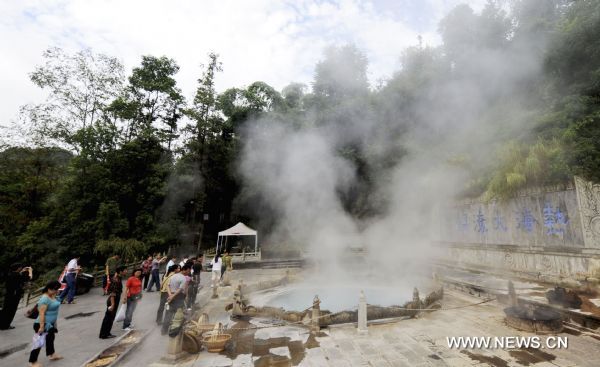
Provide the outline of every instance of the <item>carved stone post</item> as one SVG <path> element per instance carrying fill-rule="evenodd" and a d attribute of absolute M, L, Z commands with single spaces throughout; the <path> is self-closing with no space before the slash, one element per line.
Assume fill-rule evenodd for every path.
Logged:
<path fill-rule="evenodd" d="M 319 321 L 320 315 L 320 301 L 317 294 L 314 298 L 313 301 L 312 311 L 311 326 L 311 331 L 316 333 L 320 331 Z"/>
<path fill-rule="evenodd" d="M 237 289 L 234 291 L 233 302 L 232 315 L 235 316 L 241 316 L 245 315 L 245 312 L 243 308 L 244 303 L 243 300 L 243 295 L 241 289 L 241 285 L 238 285 Z"/>
<path fill-rule="evenodd" d="M 364 293 L 365 292 L 361 290 L 359 299 L 358 314 L 358 322 L 357 329 L 359 334 L 364 334 L 368 333 L 367 320 L 367 305 L 366 298 Z"/>
<path fill-rule="evenodd" d="M 413 291 L 413 307 L 416 309 L 420 309 L 421 307 L 421 302 L 419 292 L 417 288 L 415 287 Z"/>
<path fill-rule="evenodd" d="M 289 283 L 290 277 L 290 271 L 288 267 L 285 272 L 285 276 L 282 282 L 282 285 L 287 285 Z"/>
<path fill-rule="evenodd" d="M 512 307 L 518 306 L 518 300 L 514 286 L 512 282 L 512 281 L 509 280 L 508 283 L 508 297 L 509 305 Z"/>
<path fill-rule="evenodd" d="M 179 360 L 184 357 L 187 353 L 184 352 L 182 348 L 183 340 L 183 326 L 177 336 L 168 338 L 167 354 L 161 358 L 162 360 L 170 362 L 174 362 Z M 179 319 L 183 318 L 183 312 L 180 308 L 177 312 L 174 319 Z M 179 320 L 183 323 L 184 323 L 184 320 Z"/>
<path fill-rule="evenodd" d="M 167 351 L 167 355 L 162 358 L 169 361 L 175 361 L 181 359 L 186 353 L 182 350 L 183 337 L 183 333 L 181 332 L 175 337 L 169 337 L 168 347 Z"/>

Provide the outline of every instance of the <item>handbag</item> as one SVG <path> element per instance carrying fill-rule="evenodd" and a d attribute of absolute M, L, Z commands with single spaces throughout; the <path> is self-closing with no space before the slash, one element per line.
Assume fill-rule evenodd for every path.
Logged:
<path fill-rule="evenodd" d="M 124 321 L 125 319 L 126 314 L 125 309 L 127 307 L 123 307 L 123 306 L 119 308 L 115 317 L 115 321 L 118 322 Z"/>
<path fill-rule="evenodd" d="M 28 318 L 33 319 L 37 319 L 38 315 L 39 317 L 39 311 L 38 306 L 36 303 L 33 307 L 25 312 L 25 316 Z"/>

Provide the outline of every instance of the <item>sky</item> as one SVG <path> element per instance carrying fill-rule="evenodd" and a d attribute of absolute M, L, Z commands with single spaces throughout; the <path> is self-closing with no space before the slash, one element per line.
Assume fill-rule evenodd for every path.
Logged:
<path fill-rule="evenodd" d="M 418 44 L 418 35 L 422 36 L 424 44 L 435 46 L 441 42 L 436 30 L 438 21 L 457 4 L 466 3 L 478 12 L 487 0 L 329 0 L 215 0 L 1 0 L 0 5 L 0 126 L 6 127 L 17 117 L 19 106 L 43 101 L 45 94 L 32 84 L 27 75 L 42 62 L 42 52 L 49 47 L 60 47 L 71 52 L 86 48 L 116 57 L 122 61 L 128 73 L 139 64 L 142 55 L 167 56 L 176 60 L 181 69 L 176 78 L 187 99 L 192 98 L 200 72 L 200 65 L 207 62 L 207 53 L 212 52 L 219 54 L 224 68 L 216 81 L 218 92 L 233 87 L 242 87 L 260 79 L 279 90 L 291 82 L 310 83 L 316 63 L 322 58 L 323 50 L 329 45 L 353 43 L 366 54 L 369 60 L 369 78 L 373 85 L 389 77 L 399 66 L 399 57 L 404 48 Z"/>

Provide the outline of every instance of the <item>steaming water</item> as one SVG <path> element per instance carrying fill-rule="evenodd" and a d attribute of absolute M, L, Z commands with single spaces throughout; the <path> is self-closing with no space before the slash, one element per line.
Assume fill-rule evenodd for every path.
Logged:
<path fill-rule="evenodd" d="M 373 286 L 354 284 L 355 285 L 325 286 L 310 286 L 306 285 L 300 286 L 291 286 L 274 290 L 274 291 L 258 293 L 251 298 L 251 304 L 261 307 L 265 306 L 280 307 L 289 311 L 302 311 L 312 306 L 312 302 L 315 295 L 318 295 L 321 302 L 321 309 L 336 312 L 347 310 L 357 310 L 361 290 L 363 290 L 368 304 L 384 306 L 401 305 L 412 299 L 413 288 L 404 286 Z"/>

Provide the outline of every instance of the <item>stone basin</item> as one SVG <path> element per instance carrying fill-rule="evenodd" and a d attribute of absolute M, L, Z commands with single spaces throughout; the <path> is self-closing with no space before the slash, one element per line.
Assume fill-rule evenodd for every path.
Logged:
<path fill-rule="evenodd" d="M 506 315 L 505 321 L 508 325 L 519 330 L 533 332 L 540 334 L 553 334 L 561 332 L 563 328 L 562 317 L 560 313 L 551 309 L 538 307 L 534 308 L 519 306 L 514 306 L 503 309 Z"/>

